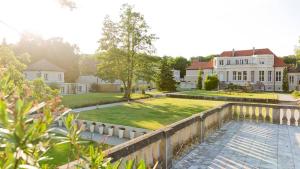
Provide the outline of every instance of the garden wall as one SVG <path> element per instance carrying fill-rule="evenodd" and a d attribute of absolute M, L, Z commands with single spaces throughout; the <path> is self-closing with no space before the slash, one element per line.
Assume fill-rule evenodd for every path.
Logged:
<path fill-rule="evenodd" d="M 245 102 L 268 103 L 275 104 L 279 103 L 279 100 L 275 99 L 269 99 L 251 98 L 245 98 L 233 97 L 215 96 L 205 96 L 197 95 L 199 96 L 194 96 L 183 94 L 168 94 L 165 96 L 173 98 L 180 98 L 193 99 L 210 100 L 230 101 L 235 102 Z"/>

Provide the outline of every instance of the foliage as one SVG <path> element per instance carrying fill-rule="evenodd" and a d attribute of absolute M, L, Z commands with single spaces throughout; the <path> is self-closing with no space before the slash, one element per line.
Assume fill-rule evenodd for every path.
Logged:
<path fill-rule="evenodd" d="M 292 96 L 294 96 L 296 98 L 300 98 L 300 91 L 295 90 L 292 92 Z"/>
<path fill-rule="evenodd" d="M 288 92 L 289 90 L 289 86 L 288 75 L 288 71 L 286 67 L 283 71 L 283 77 L 282 88 L 284 92 Z"/>
<path fill-rule="evenodd" d="M 186 74 L 186 69 L 190 63 L 185 57 L 179 56 L 180 57 L 175 57 L 173 60 L 173 68 L 176 70 L 180 70 L 180 78 L 184 78 L 184 77 Z"/>
<path fill-rule="evenodd" d="M 132 84 L 135 78 L 139 78 L 141 77 L 148 81 L 153 74 L 155 70 L 152 62 L 147 60 L 152 59 L 149 55 L 154 51 L 153 42 L 156 38 L 154 34 L 149 34 L 149 26 L 147 25 L 143 15 L 138 12 L 134 11 L 133 7 L 126 4 L 122 6 L 121 11 L 120 19 L 118 22 L 114 22 L 108 17 L 106 17 L 103 24 L 102 33 L 102 37 L 99 41 L 100 45 L 98 51 L 98 56 L 100 63 L 98 67 L 98 75 L 102 78 L 106 80 L 121 80 L 123 84 L 125 90 L 124 97 L 130 99 Z"/>
<path fill-rule="evenodd" d="M 91 84 L 90 91 L 91 92 L 100 92 L 101 88 L 102 87 L 98 84 L 95 83 Z"/>
<path fill-rule="evenodd" d="M 42 59 L 46 59 L 65 70 L 65 82 L 75 82 L 79 74 L 78 62 L 79 60 L 79 54 L 78 56 L 79 50 L 76 45 L 72 45 L 65 41 L 61 38 L 53 38 L 45 40 L 38 36 L 33 34 L 28 33 L 24 33 L 21 37 L 20 41 L 15 45 L 14 44 L 13 49 L 18 56 L 24 53 L 28 53 L 30 56 L 31 62 L 35 62 Z M 23 57 L 27 57 L 25 54 Z"/>
<path fill-rule="evenodd" d="M 208 75 L 206 78 L 205 83 L 204 81 L 204 86 L 205 90 L 213 90 L 218 88 L 219 81 L 217 75 Z"/>
<path fill-rule="evenodd" d="M 289 56 L 284 56 L 283 59 L 285 64 L 289 64 L 296 65 L 296 56 L 294 55 L 287 55 Z"/>
<path fill-rule="evenodd" d="M 296 63 L 298 68 L 299 66 L 300 68 L 300 38 L 299 36 L 298 44 L 295 49 Z"/>
<path fill-rule="evenodd" d="M 198 73 L 198 78 L 197 85 L 197 89 L 200 89 L 201 91 L 202 87 L 202 83 L 203 79 L 202 76 L 203 72 L 201 69 Z"/>
<path fill-rule="evenodd" d="M 199 56 L 191 57 L 191 61 L 195 60 L 204 62 L 208 62 L 209 61 L 215 57 L 217 57 L 217 55 L 209 55 L 207 56 Z"/>
<path fill-rule="evenodd" d="M 45 101 L 59 96 L 59 91 L 56 89 L 52 89 L 47 85 L 45 83 L 40 77 L 39 79 L 35 79 L 32 83 L 33 90 L 32 91 L 32 95 L 36 100 L 41 101 Z"/>
<path fill-rule="evenodd" d="M 93 55 L 82 55 L 79 60 L 79 65 L 80 75 L 96 75 L 97 73 L 97 63 L 98 65 L 97 57 Z"/>
<path fill-rule="evenodd" d="M 176 91 L 176 81 L 174 79 L 171 65 L 169 61 L 168 57 L 164 56 L 161 61 L 159 68 L 159 72 L 157 76 L 157 86 L 158 90 L 163 91 Z"/>

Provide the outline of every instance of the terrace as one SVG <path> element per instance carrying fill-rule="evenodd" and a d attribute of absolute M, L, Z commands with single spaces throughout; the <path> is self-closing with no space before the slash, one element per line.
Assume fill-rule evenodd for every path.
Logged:
<path fill-rule="evenodd" d="M 144 159 L 148 166 L 157 166 L 157 168 L 172 168 L 176 169 L 183 168 L 188 168 L 192 169 L 201 168 L 300 168 L 299 160 L 295 159 L 300 156 L 300 107 L 294 106 L 267 104 L 239 103 L 227 103 L 212 109 L 191 116 L 187 118 L 162 128 L 138 137 L 109 149 L 104 152 L 108 157 L 112 157 L 114 161 L 121 159 L 138 159 L 136 160 Z"/>

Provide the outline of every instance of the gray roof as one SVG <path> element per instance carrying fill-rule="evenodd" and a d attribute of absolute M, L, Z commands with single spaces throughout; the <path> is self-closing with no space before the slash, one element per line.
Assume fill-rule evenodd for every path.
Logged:
<path fill-rule="evenodd" d="M 37 71 L 53 71 L 64 72 L 64 69 L 61 68 L 44 59 L 42 59 L 29 65 L 26 70 Z"/>

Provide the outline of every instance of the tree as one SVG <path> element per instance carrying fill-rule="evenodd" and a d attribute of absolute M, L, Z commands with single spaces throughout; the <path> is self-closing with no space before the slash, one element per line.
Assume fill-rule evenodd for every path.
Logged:
<path fill-rule="evenodd" d="M 118 22 L 114 22 L 108 17 L 106 17 L 103 24 L 102 33 L 102 37 L 99 41 L 100 45 L 98 51 L 98 56 L 100 63 L 98 69 L 98 74 L 102 79 L 109 80 L 121 80 L 123 84 L 125 90 L 124 97 L 130 99 L 133 82 L 138 76 L 141 76 L 150 73 L 147 71 L 143 72 L 140 65 L 145 66 L 149 63 L 144 60 L 154 51 L 153 42 L 156 38 L 154 34 L 149 34 L 149 26 L 147 25 L 143 15 L 138 12 L 134 11 L 133 7 L 126 4 L 122 6 L 120 19 Z M 151 62 L 148 64 L 152 64 Z"/>
<path fill-rule="evenodd" d="M 289 64 L 296 65 L 296 56 L 294 55 L 287 55 L 289 56 L 284 56 L 283 59 L 285 64 Z"/>
<path fill-rule="evenodd" d="M 186 74 L 186 69 L 190 63 L 185 57 L 179 56 L 180 57 L 176 57 L 173 61 L 174 62 L 173 65 L 174 63 L 173 68 L 176 70 L 180 70 L 180 78 L 184 78 L 184 77 Z"/>
<path fill-rule="evenodd" d="M 205 83 L 204 81 L 204 86 L 205 90 L 212 90 L 217 89 L 219 82 L 217 75 L 208 75 L 206 78 Z"/>
<path fill-rule="evenodd" d="M 214 58 L 215 57 L 217 57 L 217 55 L 209 55 L 207 56 L 201 56 L 191 57 L 191 61 L 195 60 L 203 62 L 207 62 Z"/>
<path fill-rule="evenodd" d="M 288 92 L 289 90 L 289 86 L 288 75 L 288 71 L 286 67 L 283 72 L 283 79 L 282 88 L 284 92 Z"/>
<path fill-rule="evenodd" d="M 97 73 L 97 63 L 98 65 L 97 57 L 94 55 L 82 55 L 79 60 L 79 65 L 80 75 L 96 75 Z"/>
<path fill-rule="evenodd" d="M 58 37 L 45 40 L 42 38 L 36 35 L 28 33 L 24 33 L 21 37 L 20 41 L 15 45 L 14 44 L 13 49 L 17 56 L 22 56 L 20 55 L 24 53 L 28 53 L 31 57 L 30 58 L 31 62 L 35 62 L 42 59 L 46 59 L 65 70 L 65 82 L 75 82 L 79 75 L 79 70 L 78 66 L 79 58 L 79 48 L 75 45 L 70 44 L 67 42 L 63 41 L 63 39 Z M 25 60 L 26 55 L 23 55 Z"/>
<path fill-rule="evenodd" d="M 198 73 L 198 78 L 197 85 L 197 89 L 201 90 L 202 88 L 202 83 L 203 79 L 202 76 L 203 72 L 201 69 Z"/>
<path fill-rule="evenodd" d="M 299 38 L 298 45 L 296 46 L 295 51 L 296 61 L 297 67 L 300 67 L 300 36 Z"/>
<path fill-rule="evenodd" d="M 176 81 L 174 80 L 171 63 L 169 61 L 168 57 L 164 56 L 161 61 L 159 68 L 159 72 L 157 76 L 157 86 L 158 90 L 165 91 L 176 91 Z"/>

